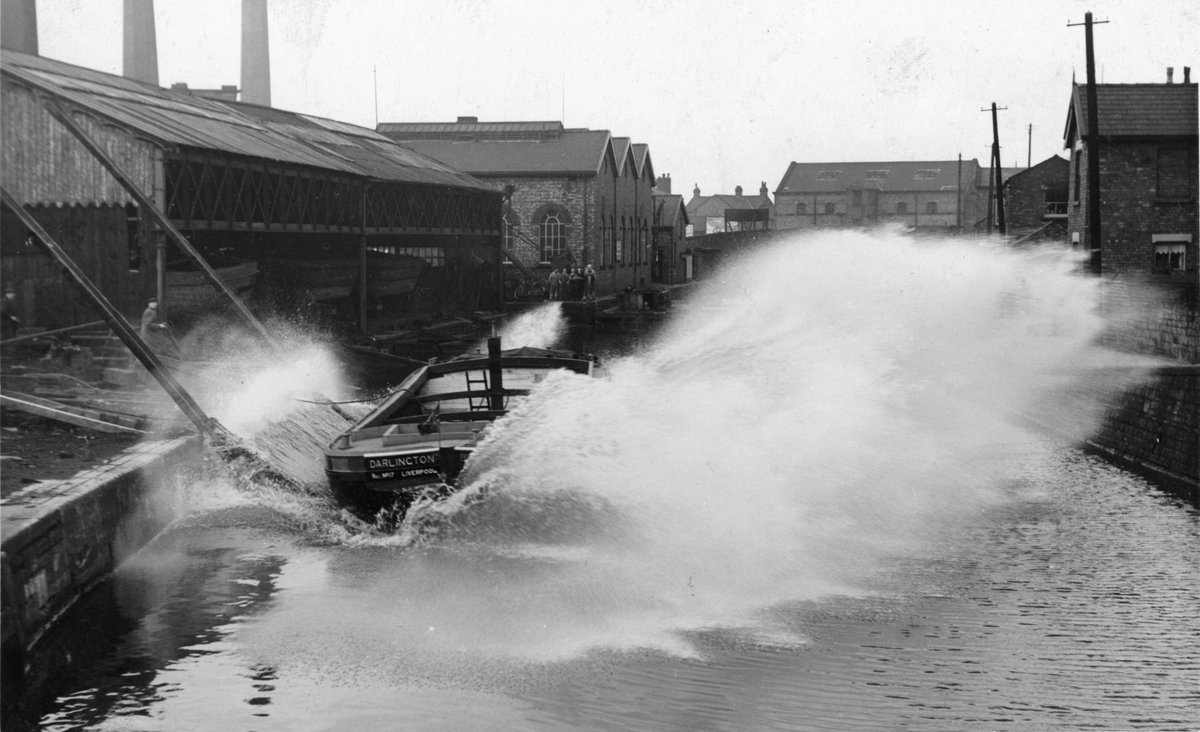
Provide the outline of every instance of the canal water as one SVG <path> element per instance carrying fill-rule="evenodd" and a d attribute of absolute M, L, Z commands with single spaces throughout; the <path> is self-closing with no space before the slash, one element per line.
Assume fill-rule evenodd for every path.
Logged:
<path fill-rule="evenodd" d="M 878 232 L 799 238 L 731 265 L 703 284 L 657 332 L 609 340 L 568 327 L 553 303 L 506 324 L 505 344 L 586 346 L 605 352 L 605 378 L 556 375 L 493 432 L 470 463 L 463 490 L 447 502 L 420 507 L 396 532 L 382 532 L 339 513 L 320 486 L 320 443 L 361 405 L 312 343 L 264 367 L 265 376 L 211 408 L 309 485 L 300 491 L 244 483 L 215 468 L 188 476 L 186 517 L 140 553 L 72 614 L 70 637 L 54 641 L 78 656 L 39 696 L 31 715 L 46 730 L 709 729 L 1181 729 L 1200 728 L 1200 515 L 1141 480 L 1075 449 L 1115 389 L 1112 365 L 1139 365 L 1092 346 L 1101 329 L 1094 283 L 1063 253 L 1012 250 Z"/>

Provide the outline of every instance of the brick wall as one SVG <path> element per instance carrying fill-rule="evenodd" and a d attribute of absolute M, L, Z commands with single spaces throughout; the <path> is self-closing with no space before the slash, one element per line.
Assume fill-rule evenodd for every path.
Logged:
<path fill-rule="evenodd" d="M 1102 270 L 1104 274 L 1145 274 L 1154 270 L 1154 234 L 1186 234 L 1192 237 L 1186 252 L 1187 269 L 1194 280 L 1200 260 L 1196 196 L 1197 143 L 1192 139 L 1181 152 L 1187 156 L 1186 168 L 1191 174 L 1185 181 L 1191 193 L 1185 198 L 1159 198 L 1158 159 L 1161 144 L 1153 142 L 1112 142 L 1102 146 L 1100 157 L 1100 187 Z M 1069 214 L 1069 232 L 1076 234 L 1081 245 L 1087 247 L 1087 157 L 1089 152 L 1086 147 L 1077 152 L 1073 165 L 1079 166 L 1078 176 L 1072 168 Z M 1170 144 L 1169 148 L 1178 149 L 1178 144 Z"/>

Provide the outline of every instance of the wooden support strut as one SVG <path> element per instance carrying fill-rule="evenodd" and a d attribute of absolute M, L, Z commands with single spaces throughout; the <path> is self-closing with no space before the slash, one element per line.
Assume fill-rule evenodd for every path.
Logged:
<path fill-rule="evenodd" d="M 197 265 L 207 281 L 228 298 L 243 317 L 271 346 L 275 345 L 274 340 L 264 326 L 249 311 L 236 294 L 231 291 L 187 239 L 158 208 L 148 196 L 140 190 L 113 159 L 89 137 L 57 100 L 41 97 L 48 112 L 81 142 L 84 146 L 137 201 L 139 205 L 152 216 L 158 224 Z"/>
<path fill-rule="evenodd" d="M 146 368 L 222 458 L 228 461 L 240 461 L 252 470 L 254 479 L 265 479 L 281 484 L 295 485 L 297 481 L 270 466 L 260 457 L 245 447 L 239 439 L 216 420 L 208 416 L 162 363 L 156 354 L 62 248 L 26 210 L 4 188 L 0 186 L 0 204 L 10 209 L 30 232 L 39 245 L 60 264 L 68 276 L 93 302 L 101 312 L 105 322 Z"/>
<path fill-rule="evenodd" d="M 225 438 L 230 436 L 222 426 L 206 414 L 164 366 L 155 353 L 132 327 L 123 316 L 88 278 L 70 257 L 25 208 L 16 201 L 4 188 L 0 187 L 0 197 L 4 206 L 10 209 L 30 232 L 35 240 L 52 258 L 58 262 L 69 277 L 100 310 L 105 322 L 162 386 L 198 430 L 206 436 Z"/>

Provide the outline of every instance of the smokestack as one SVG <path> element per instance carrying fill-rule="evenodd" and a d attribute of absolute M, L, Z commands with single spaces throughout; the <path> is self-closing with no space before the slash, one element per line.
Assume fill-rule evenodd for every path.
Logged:
<path fill-rule="evenodd" d="M 267 106 L 271 105 L 268 20 L 266 0 L 242 0 L 242 36 L 241 75 L 242 101 Z"/>
<path fill-rule="evenodd" d="M 155 22 L 153 0 L 124 0 L 123 33 L 123 75 L 128 78 L 159 85 L 158 73 Z"/>
<path fill-rule="evenodd" d="M 1174 68 L 1172 67 L 1167 67 L 1167 84 L 1173 84 L 1173 78 Z"/>
<path fill-rule="evenodd" d="M 0 46 L 17 52 L 38 55 L 38 43 L 36 13 L 36 0 L 3 0 L 0 9 L 4 22 L 0 26 Z"/>

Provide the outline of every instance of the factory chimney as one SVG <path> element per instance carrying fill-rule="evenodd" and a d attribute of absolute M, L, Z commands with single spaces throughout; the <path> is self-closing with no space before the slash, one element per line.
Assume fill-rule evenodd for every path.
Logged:
<path fill-rule="evenodd" d="M 123 75 L 128 78 L 159 85 L 158 72 L 155 22 L 153 0 L 124 0 L 123 31 Z"/>
<path fill-rule="evenodd" d="M 242 28 L 241 73 L 242 101 L 265 106 L 271 105 L 267 0 L 242 0 Z"/>
<path fill-rule="evenodd" d="M 0 6 L 0 13 L 3 17 L 3 22 L 0 26 L 0 47 L 23 53 L 38 55 L 38 44 L 36 14 L 36 0 L 4 0 Z"/>

